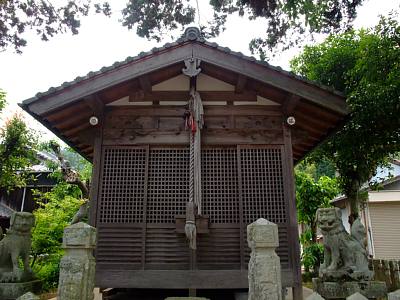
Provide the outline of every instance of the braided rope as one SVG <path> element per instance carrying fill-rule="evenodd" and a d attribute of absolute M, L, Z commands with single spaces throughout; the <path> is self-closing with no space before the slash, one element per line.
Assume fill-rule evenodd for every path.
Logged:
<path fill-rule="evenodd" d="M 190 153 L 189 172 L 189 202 L 194 202 L 194 135 L 190 129 L 190 136 L 189 134 L 190 142 Z"/>

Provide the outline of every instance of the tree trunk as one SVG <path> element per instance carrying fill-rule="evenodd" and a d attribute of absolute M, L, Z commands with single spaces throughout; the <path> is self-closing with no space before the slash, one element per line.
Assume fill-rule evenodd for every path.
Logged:
<path fill-rule="evenodd" d="M 350 188 L 347 192 L 347 196 L 350 204 L 350 209 L 349 222 L 351 226 L 355 220 L 359 217 L 359 209 L 360 201 L 359 194 L 361 186 L 360 182 L 357 180 L 353 180 Z"/>

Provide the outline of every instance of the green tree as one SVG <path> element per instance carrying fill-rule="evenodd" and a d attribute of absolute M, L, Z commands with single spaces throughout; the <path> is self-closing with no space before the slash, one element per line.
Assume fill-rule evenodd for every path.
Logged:
<path fill-rule="evenodd" d="M 202 27 L 202 31 L 209 36 L 216 36 L 225 29 L 225 25 L 229 15 L 236 14 L 242 17 L 246 15 L 251 20 L 261 18 L 265 20 L 265 37 L 257 37 L 250 44 L 252 51 L 258 51 L 262 57 L 266 56 L 265 46 L 272 51 L 282 41 L 285 49 L 303 38 L 306 30 L 310 33 L 320 32 L 324 33 L 335 32 L 348 29 L 356 16 L 356 9 L 364 0 L 324 0 L 314 1 L 292 0 L 288 1 L 272 0 L 260 1 L 238 0 L 209 0 L 210 7 L 213 11 L 213 19 Z M 109 16 L 111 15 L 111 5 L 107 2 L 93 3 L 89 0 L 73 1 L 60 1 L 58 6 L 47 0 L 2 0 L 0 4 L 0 48 L 14 47 L 18 51 L 27 44 L 24 33 L 28 29 L 33 29 L 44 41 L 59 33 L 66 32 L 78 33 L 82 17 L 87 16 L 91 9 Z M 195 21 L 196 12 L 201 15 L 191 0 L 127 0 L 120 19 L 122 25 L 130 29 L 135 29 L 138 35 L 145 38 L 160 40 L 162 35 L 180 27 L 183 27 Z"/>
<path fill-rule="evenodd" d="M 351 203 L 351 221 L 358 216 L 359 205 L 361 201 L 365 199 L 365 193 L 360 192 L 361 185 L 369 180 L 374 174 L 378 166 L 385 164 L 388 156 L 400 151 L 400 120 L 399 116 L 400 108 L 400 27 L 395 14 L 386 18 L 382 18 L 377 26 L 368 30 L 351 31 L 338 35 L 331 35 L 327 40 L 320 44 L 306 47 L 302 54 L 295 58 L 291 63 L 292 69 L 297 73 L 310 79 L 332 87 L 345 93 L 347 97 L 347 102 L 351 112 L 348 121 L 341 130 L 319 148 L 313 155 L 314 159 L 326 158 L 332 161 L 339 174 L 339 184 Z"/>
<path fill-rule="evenodd" d="M 20 115 L 15 114 L 10 119 L 6 121 L 4 126 L 0 130 L 0 188 L 7 190 L 10 190 L 16 187 L 24 186 L 29 175 L 29 167 L 37 161 L 34 148 L 37 140 L 32 129 L 28 128 Z M 0 110 L 4 108 L 5 104 L 5 93 L 0 91 Z"/>
<path fill-rule="evenodd" d="M 53 171 L 53 176 L 59 183 L 49 192 L 42 194 L 38 192 L 36 195 L 37 203 L 41 206 L 33 212 L 36 217 L 36 224 L 32 238 L 32 247 L 33 261 L 32 263 L 39 278 L 43 280 L 44 284 L 43 288 L 47 290 L 57 286 L 59 274 L 59 265 L 63 252 L 61 246 L 64 228 L 70 224 L 79 208 L 85 203 L 87 195 L 86 186 L 83 192 L 82 186 L 74 181 L 70 184 L 66 180 L 65 168 L 70 168 L 79 170 L 79 181 L 85 181 L 89 179 L 91 171 L 91 164 L 70 148 L 61 149 L 56 141 L 50 141 L 40 144 L 43 150 L 55 152 L 59 159 L 57 163 L 51 162 L 49 166 Z"/>
<path fill-rule="evenodd" d="M 64 228 L 69 224 L 75 213 L 83 202 L 80 198 L 80 190 L 75 186 L 69 185 L 61 180 L 51 191 L 43 194 L 36 194 L 37 203 L 41 206 L 33 212 L 37 221 L 32 236 L 32 255 L 33 257 L 32 266 L 39 279 L 43 280 L 43 289 L 48 290 L 56 287 L 58 283 L 59 271 L 59 266 L 60 260 L 63 254 L 61 247 Z"/>
<path fill-rule="evenodd" d="M 311 277 L 316 274 L 322 259 L 323 247 L 317 241 L 317 235 L 316 212 L 319 207 L 330 207 L 330 202 L 339 192 L 338 185 L 336 179 L 325 176 L 320 177 L 317 181 L 311 175 L 297 169 L 295 173 L 296 185 L 296 203 L 298 215 L 298 220 L 304 229 L 300 237 L 300 241 L 302 245 L 302 253 L 301 260 L 306 272 L 307 273 L 311 273 Z M 315 172 L 315 167 L 306 169 L 306 170 Z"/>

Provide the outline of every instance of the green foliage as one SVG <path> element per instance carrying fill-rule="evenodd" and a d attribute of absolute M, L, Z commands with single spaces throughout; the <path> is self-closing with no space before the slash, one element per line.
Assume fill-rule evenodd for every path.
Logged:
<path fill-rule="evenodd" d="M 61 152 L 64 157 L 70 164 L 72 168 L 73 169 L 78 172 L 82 180 L 85 181 L 90 180 L 92 172 L 92 164 L 71 148 L 70 147 L 66 147 L 61 150 Z"/>
<path fill-rule="evenodd" d="M 330 201 L 337 195 L 339 191 L 336 179 L 325 176 L 320 177 L 318 181 L 316 181 L 309 175 L 300 171 L 295 172 L 296 186 L 296 203 L 298 214 L 298 221 L 311 227 L 315 227 L 315 218 L 316 210 L 321 207 L 330 207 Z M 313 233 L 315 236 L 315 231 Z"/>
<path fill-rule="evenodd" d="M 61 246 L 64 229 L 70 222 L 82 203 L 79 189 L 75 186 L 69 185 L 64 182 L 60 182 L 49 192 L 37 195 L 38 202 L 40 206 L 34 213 L 36 220 L 36 225 L 33 231 L 32 238 L 32 250 L 33 260 L 32 264 L 35 272 L 39 278 L 43 280 L 43 288 L 46 290 L 56 287 L 58 282 L 59 267 L 59 263 L 63 253 Z"/>
<path fill-rule="evenodd" d="M 260 53 L 261 59 L 267 59 L 267 52 L 275 53 L 279 52 L 299 43 L 306 35 L 306 31 L 308 34 L 319 33 L 327 33 L 343 31 L 347 30 L 351 27 L 351 23 L 356 16 L 356 9 L 364 0 L 355 0 L 349 1 L 345 0 L 329 1 L 331 0 L 308 1 L 299 0 L 283 1 L 274 0 L 260 1 L 236 0 L 227 0 L 223 1 L 215 0 L 210 1 L 216 13 L 214 19 L 218 20 L 226 18 L 227 15 L 237 12 L 241 16 L 248 15 L 250 20 L 261 18 L 265 19 L 266 37 L 261 37 L 253 39 L 250 44 L 250 51 Z M 225 23 L 226 22 L 222 22 L 222 27 Z"/>
<path fill-rule="evenodd" d="M 368 30 L 352 31 L 343 34 L 330 36 L 326 41 L 318 45 L 306 47 L 302 54 L 291 62 L 293 71 L 310 79 L 333 87 L 346 93 L 348 106 L 351 110 L 349 121 L 345 125 L 338 133 L 315 152 L 313 156 L 317 161 L 323 157 L 332 161 L 339 173 L 339 182 L 341 187 L 351 203 L 353 217 L 357 216 L 359 203 L 363 198 L 359 191 L 362 184 L 368 181 L 374 174 L 376 168 L 384 163 L 389 155 L 394 154 L 400 150 L 400 119 L 398 115 L 400 108 L 400 27 L 395 14 L 386 18 L 382 18 L 376 27 Z"/>
<path fill-rule="evenodd" d="M 0 187 L 9 190 L 18 187 L 24 186 L 29 175 L 28 170 L 31 165 L 37 162 L 35 149 L 36 142 L 36 138 L 30 127 L 29 129 L 19 115 L 14 115 L 5 124 L 4 128 L 0 129 Z"/>
<path fill-rule="evenodd" d="M 323 254 L 324 250 L 322 244 L 311 241 L 311 233 L 309 230 L 302 234 L 301 238 L 302 250 L 301 258 L 301 262 L 304 267 L 306 273 L 311 273 L 311 278 L 316 276 L 318 273 L 318 269 L 320 265 L 323 260 Z"/>
<path fill-rule="evenodd" d="M 300 237 L 300 242 L 302 246 L 302 251 L 301 260 L 306 272 L 312 274 L 309 276 L 315 276 L 318 272 L 318 268 L 322 260 L 322 246 L 317 243 L 316 232 L 316 212 L 319 207 L 330 207 L 330 202 L 339 192 L 338 185 L 336 179 L 325 176 L 320 177 L 317 181 L 312 177 L 316 170 L 314 165 L 303 165 L 295 171 L 296 187 L 296 203 L 299 223 L 303 224 L 304 231 Z"/>
<path fill-rule="evenodd" d="M 127 27 L 129 29 L 136 27 L 136 31 L 139 36 L 157 40 L 158 42 L 162 39 L 160 33 L 164 31 L 169 31 L 178 28 L 178 25 L 184 26 L 194 22 L 195 10 L 190 4 L 189 0 L 147 1 L 138 1 L 132 0 L 127 2 L 126 6 L 122 11 L 122 25 Z"/>
<path fill-rule="evenodd" d="M 305 35 L 305 30 L 312 34 L 318 32 L 326 33 L 347 30 L 356 16 L 356 9 L 364 0 L 329 0 L 309 1 L 299 0 L 283 1 L 275 0 L 259 1 L 237 0 L 210 0 L 209 3 L 213 12 L 213 18 L 207 24 L 203 24 L 201 29 L 206 36 L 217 36 L 225 29 L 225 25 L 229 15 L 236 14 L 243 17 L 247 15 L 250 20 L 261 18 L 265 20 L 266 36 L 254 39 L 250 44 L 251 51 L 259 52 L 262 58 L 266 58 L 267 52 L 263 49 L 267 47 L 268 52 L 281 51 L 275 46 L 282 44 L 285 49 L 299 42 Z M 12 46 L 20 53 L 22 47 L 26 46 L 25 31 L 32 29 L 40 36 L 42 40 L 47 40 L 57 34 L 67 32 L 77 34 L 80 27 L 82 17 L 87 16 L 92 9 L 107 16 L 111 16 L 112 10 L 109 2 L 93 3 L 89 0 L 73 1 L 58 1 L 57 5 L 50 1 L 30 0 L 16 0 L 12 1 L 0 1 L 0 30 L 0 50 Z M 194 2 L 189 0 L 128 0 L 122 10 L 121 24 L 129 29 L 135 29 L 139 36 L 160 41 L 162 36 L 177 28 L 182 27 L 194 22 L 196 14 L 201 14 L 194 6 Z"/>
<path fill-rule="evenodd" d="M 6 93 L 2 90 L 0 88 L 0 113 L 3 110 L 6 104 Z"/>

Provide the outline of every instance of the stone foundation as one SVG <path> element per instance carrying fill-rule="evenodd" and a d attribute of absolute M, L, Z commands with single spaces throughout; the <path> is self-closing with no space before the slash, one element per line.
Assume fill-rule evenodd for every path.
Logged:
<path fill-rule="evenodd" d="M 313 278 L 313 290 L 319 294 L 325 299 L 343 299 L 348 297 L 358 292 L 359 293 L 370 299 L 375 299 L 385 297 L 387 293 L 386 285 L 385 282 L 375 281 L 365 281 L 357 282 L 353 281 L 337 282 L 324 282 L 318 278 Z"/>
<path fill-rule="evenodd" d="M 0 283 L 0 299 L 3 300 L 14 300 L 28 292 L 37 292 L 40 290 L 41 282 L 40 280 L 36 280 L 27 282 L 19 283 Z"/>

